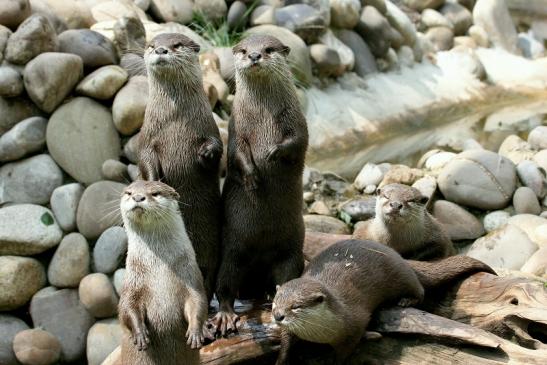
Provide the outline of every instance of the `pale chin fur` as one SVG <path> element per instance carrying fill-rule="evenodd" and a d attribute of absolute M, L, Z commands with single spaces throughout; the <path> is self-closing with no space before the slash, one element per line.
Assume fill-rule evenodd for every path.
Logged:
<path fill-rule="evenodd" d="M 338 328 L 340 325 L 340 319 L 328 307 L 326 301 L 314 306 L 300 309 L 296 312 L 291 313 L 289 319 L 286 318 L 279 324 L 301 339 L 312 342 L 326 344 L 332 342 L 335 331 L 333 328 Z"/>
<path fill-rule="evenodd" d="M 122 217 L 125 225 L 131 225 L 137 222 L 142 225 L 153 223 L 157 220 L 157 216 L 153 212 L 157 209 L 165 210 L 167 205 L 172 209 L 177 210 L 179 206 L 173 206 L 173 201 L 160 196 L 155 198 L 155 202 L 151 203 L 147 200 L 138 203 L 128 196 L 123 196 L 121 200 L 120 207 L 122 213 Z M 142 208 L 141 212 L 133 209 L 137 207 Z"/>

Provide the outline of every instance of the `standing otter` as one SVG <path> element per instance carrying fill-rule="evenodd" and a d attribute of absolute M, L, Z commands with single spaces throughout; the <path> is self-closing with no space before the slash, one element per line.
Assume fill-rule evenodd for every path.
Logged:
<path fill-rule="evenodd" d="M 454 254 L 454 249 L 451 241 L 441 225 L 427 210 L 426 205 L 429 199 L 422 195 L 419 190 L 406 185 L 394 183 L 377 189 L 377 197 L 375 218 L 357 225 L 353 238 L 373 240 L 387 245 L 395 250 L 405 258 L 420 260 L 434 260 Z"/>
<path fill-rule="evenodd" d="M 228 330 L 235 331 L 238 318 L 233 309 L 234 298 L 242 288 L 260 290 L 264 293 L 276 284 L 281 284 L 300 275 L 305 265 L 302 250 L 304 235 L 304 224 L 301 212 L 303 204 L 302 176 L 308 141 L 307 124 L 298 101 L 286 58 L 290 49 L 272 36 L 254 35 L 245 39 L 233 48 L 236 72 L 236 91 L 233 109 L 233 118 L 229 123 L 228 170 L 223 190 L 224 210 L 222 258 L 218 276 L 216 293 L 221 307 L 212 322 L 218 332 L 224 336 Z"/>
<path fill-rule="evenodd" d="M 160 182 L 136 181 L 126 188 L 121 199 L 120 208 L 128 239 L 127 271 L 119 305 L 119 315 L 124 333 L 122 344 L 122 365 L 140 365 L 199 364 L 199 353 L 196 349 L 200 347 L 204 339 L 204 323 L 207 318 L 208 307 L 202 277 L 196 261 L 194 252 L 179 211 L 177 191 Z"/>
<path fill-rule="evenodd" d="M 144 180 L 159 180 L 175 188 L 181 198 L 180 209 L 196 254 L 197 261 L 203 276 L 208 299 L 212 298 L 219 255 L 221 209 L 219 179 L 219 163 L 223 150 L 219 132 L 214 120 L 208 100 L 203 89 L 200 67 L 198 61 L 199 46 L 186 36 L 179 34 L 168 33 L 156 36 L 150 43 L 144 54 L 149 84 L 149 98 L 139 142 L 139 168 L 141 176 Z"/>
<path fill-rule="evenodd" d="M 318 343 L 329 344 L 336 350 L 336 364 L 342 364 L 351 353 L 364 335 L 372 314 L 381 304 L 398 303 L 405 306 L 415 304 L 421 301 L 424 295 L 424 289 L 432 289 L 466 275 L 480 271 L 494 273 L 492 269 L 480 261 L 464 256 L 454 256 L 436 263 L 413 261 L 406 261 L 392 249 L 384 245 L 371 241 L 345 240 L 334 244 L 310 261 L 301 278 L 291 280 L 278 288 L 272 307 L 272 314 L 275 321 L 282 329 L 281 349 L 276 365 L 288 365 L 290 347 L 296 338 Z"/>

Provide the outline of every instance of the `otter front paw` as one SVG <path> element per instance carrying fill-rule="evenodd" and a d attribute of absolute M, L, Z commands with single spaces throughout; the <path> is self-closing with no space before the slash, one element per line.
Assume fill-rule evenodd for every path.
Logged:
<path fill-rule="evenodd" d="M 222 153 L 222 143 L 218 140 L 212 137 L 202 144 L 198 152 L 198 156 L 202 164 L 210 164 L 220 158 L 220 156 Z"/>
<path fill-rule="evenodd" d="M 401 298 L 398 303 L 398 306 L 405 307 L 409 307 L 414 306 L 420 303 L 420 300 L 416 298 Z"/>
<path fill-rule="evenodd" d="M 150 342 L 149 336 L 149 332 L 145 326 L 142 326 L 139 330 L 134 332 L 132 335 L 133 342 L 137 347 L 138 351 L 142 351 L 146 350 Z"/>
<path fill-rule="evenodd" d="M 205 337 L 203 329 L 191 329 L 189 327 L 186 333 L 187 341 L 187 345 L 188 345 L 193 349 L 197 349 L 201 348 L 205 340 Z"/>
<path fill-rule="evenodd" d="M 237 326 L 236 324 L 239 320 L 239 316 L 233 312 L 229 312 L 219 311 L 213 318 L 210 322 L 212 324 L 216 334 L 219 334 L 223 337 L 232 332 L 237 332 Z"/>
<path fill-rule="evenodd" d="M 246 191 L 250 191 L 258 189 L 259 182 L 259 178 L 257 173 L 250 173 L 243 176 L 243 181 Z"/>

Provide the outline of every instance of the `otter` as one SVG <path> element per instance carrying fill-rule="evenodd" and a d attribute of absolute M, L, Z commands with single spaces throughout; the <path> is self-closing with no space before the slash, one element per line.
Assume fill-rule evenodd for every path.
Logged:
<path fill-rule="evenodd" d="M 120 202 L 120 209 L 128 239 L 127 270 L 119 304 L 119 316 L 124 332 L 121 348 L 122 354 L 122 364 L 158 365 L 179 364 L 199 364 L 199 355 L 197 348 L 201 347 L 205 336 L 210 336 L 204 326 L 207 316 L 208 305 L 201 273 L 197 264 L 194 251 L 180 214 L 178 201 L 179 195 L 174 189 L 160 182 L 136 181 L 125 189 Z"/>
<path fill-rule="evenodd" d="M 433 289 L 469 274 L 482 271 L 496 274 L 489 266 L 473 258 L 462 256 L 453 256 L 435 263 L 416 261 L 405 261 L 397 252 L 385 245 L 373 241 L 348 240 L 335 243 L 311 260 L 301 277 L 290 281 L 279 287 L 273 301 L 272 308 L 273 319 L 282 329 L 280 353 L 276 365 L 285 365 L 289 363 L 289 349 L 296 339 L 332 345 L 336 354 L 336 364 L 342 364 L 352 352 L 363 337 L 376 337 L 380 335 L 366 331 L 372 314 L 382 304 L 398 304 L 404 306 L 417 304 L 424 298 L 424 290 Z"/>
<path fill-rule="evenodd" d="M 181 34 L 166 33 L 158 35 L 151 40 L 144 54 L 149 84 L 149 99 L 139 139 L 139 169 L 142 179 L 150 181 L 161 181 L 175 188 L 181 199 L 179 206 L 202 273 L 208 299 L 212 299 L 220 250 L 221 208 L 219 177 L 219 164 L 223 150 L 219 132 L 202 85 L 201 71 L 198 61 L 198 54 L 200 47 L 189 38 Z"/>
<path fill-rule="evenodd" d="M 435 260 L 449 256 L 455 253 L 452 243 L 441 224 L 427 211 L 428 198 L 424 196 L 415 188 L 406 185 L 394 183 L 377 189 L 376 213 L 374 218 L 363 223 L 357 224 L 352 238 L 373 240 L 387 245 L 395 250 L 405 258 L 419 260 Z"/>
<path fill-rule="evenodd" d="M 228 168 L 223 190 L 224 212 L 221 261 L 217 282 L 216 292 L 219 302 L 219 311 L 211 321 L 217 333 L 222 335 L 235 330 L 238 318 L 233 309 L 234 298 L 244 289 L 257 293 L 274 292 L 275 286 L 299 276 L 304 268 L 304 259 L 302 250 L 305 230 L 302 214 L 303 199 L 302 178 L 308 141 L 307 125 L 298 100 L 286 58 L 290 49 L 275 37 L 264 35 L 252 35 L 242 41 L 233 48 L 236 73 L 236 92 L 233 107 L 233 118 L 229 121 L 228 158 Z"/>

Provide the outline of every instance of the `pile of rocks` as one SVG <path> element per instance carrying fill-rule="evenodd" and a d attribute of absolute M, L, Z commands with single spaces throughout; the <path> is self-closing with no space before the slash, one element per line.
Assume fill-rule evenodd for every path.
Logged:
<path fill-rule="evenodd" d="M 534 58 L 543 54 L 542 44 L 527 33 L 517 35 L 503 2 L 485 0 L 471 1 L 305 0 L 297 2 L 261 1 L 259 7 L 239 0 L 228 4 L 223 0 L 0 0 L 0 312 L 0 364 L 47 364 L 76 361 L 86 356 L 88 364 L 99 364 L 118 345 L 121 333 L 115 312 L 123 279 L 127 237 L 120 226 L 117 206 L 122 188 L 136 177 L 136 139 L 144 117 L 148 88 L 142 65 L 132 52 L 143 48 L 146 40 L 162 32 L 182 32 L 196 41 L 204 51 L 200 57 L 206 91 L 224 140 L 234 91 L 233 59 L 229 47 L 216 45 L 184 24 L 191 24 L 193 11 L 201 11 L 207 20 L 225 22 L 233 29 L 273 34 L 291 47 L 290 61 L 296 78 L 305 85 L 315 81 L 314 76 L 336 76 L 352 71 L 361 76 L 412 65 L 437 51 L 455 46 L 472 47 L 493 45 Z M 350 234 L 354 224 L 373 216 L 374 188 L 383 181 L 399 181 L 417 186 L 435 198 L 434 212 L 447 226 L 454 240 L 478 239 L 468 251 L 494 265 L 524 270 L 545 276 L 545 252 L 537 249 L 546 243 L 544 177 L 547 168 L 544 126 L 536 128 L 525 141 L 515 135 L 505 141 L 498 154 L 477 149 L 457 155 L 453 151 L 428 153 L 417 169 L 391 164 L 366 165 L 353 185 L 333 174 L 308 169 L 304 178 L 307 229 Z M 497 246 L 495 261 L 490 261 L 483 247 Z M 517 189 L 517 174 L 523 186 Z"/>

